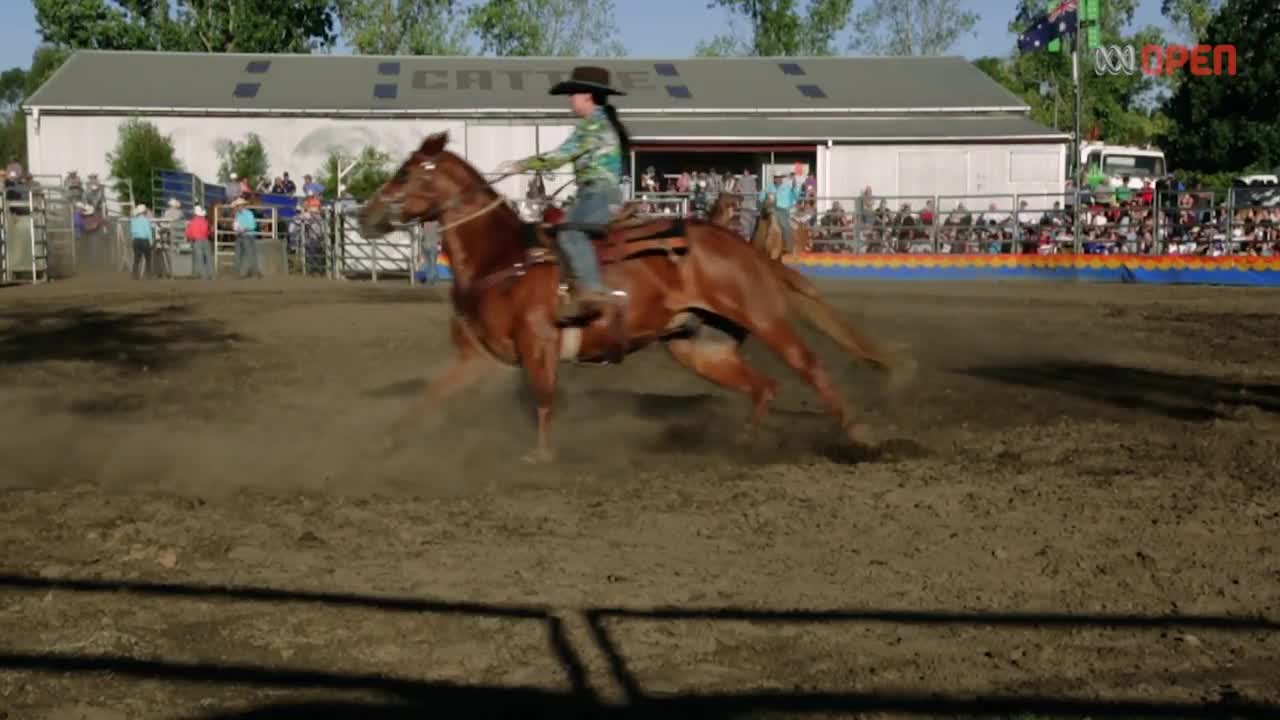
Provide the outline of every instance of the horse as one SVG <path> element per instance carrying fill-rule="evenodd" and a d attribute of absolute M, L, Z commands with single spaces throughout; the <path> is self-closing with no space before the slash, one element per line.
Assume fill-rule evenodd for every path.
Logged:
<path fill-rule="evenodd" d="M 745 363 L 739 347 L 753 333 L 809 384 L 852 443 L 869 443 L 866 427 L 853 419 L 823 366 L 787 319 L 788 309 L 795 310 L 852 356 L 894 377 L 901 365 L 841 319 L 805 277 L 752 251 L 735 232 L 702 220 L 679 218 L 612 218 L 595 244 L 606 282 L 626 297 L 598 316 L 566 326 L 557 322 L 555 310 L 564 295 L 554 248 L 554 227 L 524 222 L 478 170 L 447 148 L 448 133 L 430 134 L 359 212 L 359 225 L 366 238 L 382 237 L 399 224 L 436 221 L 451 265 L 453 316 L 449 333 L 456 352 L 449 368 L 431 380 L 422 396 L 391 428 L 389 446 L 398 447 L 408 428 L 447 399 L 471 386 L 491 367 L 523 367 L 533 395 L 537 419 L 537 442 L 523 460 L 533 464 L 553 461 L 556 454 L 550 439 L 559 362 L 615 362 L 653 343 L 660 341 L 679 363 L 708 381 L 750 396 L 752 411 L 739 440 L 750 442 L 778 389 L 778 383 Z M 724 331 L 719 337 L 707 333 L 707 326 Z"/>
<path fill-rule="evenodd" d="M 738 216 L 743 202 L 739 195 L 727 192 L 721 192 L 718 196 L 708 212 L 708 221 L 719 226 L 736 230 Z"/>
<path fill-rule="evenodd" d="M 758 221 L 750 243 L 759 252 L 770 259 L 780 260 L 785 252 L 784 240 L 774 212 L 775 199 L 770 195 L 761 206 Z M 794 252 L 808 247 L 810 243 L 808 226 L 804 223 L 792 220 L 792 237 Z"/>

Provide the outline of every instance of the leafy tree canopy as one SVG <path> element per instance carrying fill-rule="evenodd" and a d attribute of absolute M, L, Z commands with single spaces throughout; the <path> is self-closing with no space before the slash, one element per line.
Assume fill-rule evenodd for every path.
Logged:
<path fill-rule="evenodd" d="M 1280 45 L 1274 40 L 1280 33 L 1280 7 L 1272 0 L 1229 0 L 1207 24 L 1201 41 L 1207 44 L 1233 44 L 1237 50 L 1237 76 L 1186 75 L 1164 108 L 1172 123 L 1161 138 L 1172 167 L 1203 172 L 1250 171 L 1271 171 L 1280 164 Z"/>
<path fill-rule="evenodd" d="M 150 207 L 155 207 L 155 189 L 152 177 L 156 171 L 184 168 L 177 158 L 171 137 L 161 133 L 155 125 L 137 118 L 131 118 L 120 126 L 116 145 L 106 156 L 112 176 L 117 179 L 114 190 L 122 198 L 129 197 L 131 191 L 136 202 L 146 203 Z"/>
<path fill-rule="evenodd" d="M 332 45 L 335 40 L 336 7 L 332 0 L 195 0 L 92 0 L 33 0 L 38 28 L 45 41 L 62 47 L 99 49 L 219 52 L 305 52 Z"/>

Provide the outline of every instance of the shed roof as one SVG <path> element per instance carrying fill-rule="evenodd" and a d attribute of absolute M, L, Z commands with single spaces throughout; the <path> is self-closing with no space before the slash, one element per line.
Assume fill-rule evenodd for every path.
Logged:
<path fill-rule="evenodd" d="M 961 57 L 881 57 L 614 59 L 215 54 L 78 50 L 24 105 L 44 111 L 117 112 L 121 111 L 292 112 L 323 114 L 532 114 L 564 111 L 564 102 L 546 91 L 575 65 L 590 63 L 607 67 L 614 73 L 614 84 L 628 94 L 616 102 L 622 110 L 640 112 L 837 112 L 841 113 L 1026 111 L 1026 104 Z"/>
<path fill-rule="evenodd" d="M 1012 114 L 1000 115 L 980 115 L 909 117 L 898 116 L 841 118 L 775 117 L 751 118 L 710 118 L 706 117 L 646 118 L 627 120 L 626 124 L 633 141 L 686 142 L 707 142 L 822 141 L 923 142 L 1019 140 L 1069 141 L 1070 135 L 1039 124 L 1024 116 Z"/>

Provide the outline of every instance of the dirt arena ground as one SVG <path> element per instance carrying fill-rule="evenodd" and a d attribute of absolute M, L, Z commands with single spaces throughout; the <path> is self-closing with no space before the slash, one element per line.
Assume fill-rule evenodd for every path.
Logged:
<path fill-rule="evenodd" d="M 112 278 L 0 289 L 0 718 L 11 720 L 641 716 L 1169 716 L 1276 717 L 1280 699 L 1280 294 L 1258 290 L 1081 285 L 824 283 L 825 291 L 849 316 L 885 340 L 908 344 L 921 366 L 913 392 L 890 404 L 873 374 L 814 342 L 884 444 L 874 453 L 849 451 L 803 387 L 757 347 L 750 354 L 786 384 L 758 451 L 744 453 L 727 443 L 746 414 L 745 401 L 700 383 L 654 347 L 614 368 L 565 366 L 558 466 L 530 469 L 515 461 L 533 442 L 531 414 L 514 371 L 455 404 L 406 451 L 386 454 L 382 431 L 444 360 L 448 311 L 443 292 L 397 285 L 292 281 L 140 284 Z"/>

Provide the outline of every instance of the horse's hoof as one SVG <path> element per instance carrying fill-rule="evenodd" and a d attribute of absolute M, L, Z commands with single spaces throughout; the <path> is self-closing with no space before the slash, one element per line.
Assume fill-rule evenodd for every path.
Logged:
<path fill-rule="evenodd" d="M 868 448 L 874 448 L 878 444 L 869 426 L 861 423 L 852 423 L 845 427 L 847 436 L 852 443 Z"/>
<path fill-rule="evenodd" d="M 536 448 L 522 457 L 522 462 L 531 465 L 535 465 L 551 463 L 555 460 L 555 455 L 552 450 L 544 448 Z"/>
<path fill-rule="evenodd" d="M 747 449 L 753 447 L 759 438 L 759 434 L 755 428 L 751 427 L 745 427 L 733 437 L 733 443 L 737 448 Z"/>

